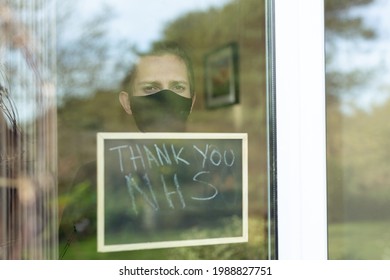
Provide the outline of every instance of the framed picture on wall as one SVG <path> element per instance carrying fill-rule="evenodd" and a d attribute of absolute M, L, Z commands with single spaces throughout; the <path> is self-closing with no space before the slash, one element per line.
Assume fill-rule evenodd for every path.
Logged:
<path fill-rule="evenodd" d="M 238 68 L 238 44 L 233 42 L 212 51 L 205 56 L 205 99 L 207 108 L 215 108 L 239 103 L 239 91 Z"/>

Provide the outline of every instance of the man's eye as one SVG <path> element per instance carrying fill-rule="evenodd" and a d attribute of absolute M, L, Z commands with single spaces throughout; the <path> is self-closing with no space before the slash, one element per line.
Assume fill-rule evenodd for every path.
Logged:
<path fill-rule="evenodd" d="M 186 87 L 181 85 L 175 85 L 172 89 L 173 91 L 177 93 L 181 93 L 185 91 L 186 89 Z"/>
<path fill-rule="evenodd" d="M 158 92 L 160 89 L 158 87 L 154 86 L 147 86 L 143 87 L 143 89 L 144 93 L 151 94 Z"/>

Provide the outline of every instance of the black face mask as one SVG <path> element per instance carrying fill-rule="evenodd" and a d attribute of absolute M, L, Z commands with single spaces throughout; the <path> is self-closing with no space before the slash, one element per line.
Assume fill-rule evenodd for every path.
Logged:
<path fill-rule="evenodd" d="M 191 109 L 192 103 L 192 99 L 183 97 L 169 90 L 163 90 L 153 94 L 145 96 L 131 96 L 130 99 L 132 113 L 139 130 L 143 132 L 180 132 L 185 131 L 185 125 Z"/>

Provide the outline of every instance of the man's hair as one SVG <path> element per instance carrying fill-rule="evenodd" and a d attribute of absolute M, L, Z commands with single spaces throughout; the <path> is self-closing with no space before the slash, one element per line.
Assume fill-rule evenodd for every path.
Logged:
<path fill-rule="evenodd" d="M 193 97 L 195 93 L 195 89 L 194 84 L 195 84 L 194 77 L 194 73 L 191 60 L 186 51 L 180 46 L 174 42 L 160 42 L 153 44 L 151 51 L 143 53 L 138 53 L 138 58 L 150 56 L 160 56 L 169 54 L 175 56 L 184 62 L 186 66 L 188 77 L 191 97 Z M 122 83 L 122 87 L 128 91 L 132 95 L 133 88 L 133 84 L 137 71 L 137 63 L 135 63 L 130 70 L 126 76 Z"/>

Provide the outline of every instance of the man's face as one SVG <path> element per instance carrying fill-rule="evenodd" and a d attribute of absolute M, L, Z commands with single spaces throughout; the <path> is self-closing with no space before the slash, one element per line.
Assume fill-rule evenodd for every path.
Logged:
<path fill-rule="evenodd" d="M 139 130 L 143 132 L 180 132 L 185 130 L 187 118 L 191 111 L 194 99 L 191 95 L 191 88 L 187 68 L 185 62 L 180 58 L 172 54 L 143 56 L 138 63 L 134 78 L 130 95 L 125 92 L 120 93 L 120 101 L 123 107 L 128 114 L 132 114 Z"/>
<path fill-rule="evenodd" d="M 180 58 L 170 54 L 159 56 L 146 56 L 141 58 L 137 67 L 137 70 L 133 85 L 133 96 L 143 96 L 153 94 L 162 90 L 169 90 L 183 97 L 191 98 L 190 87 L 186 65 Z"/>

